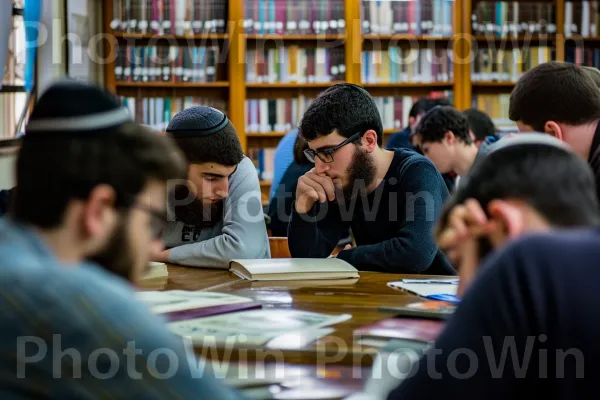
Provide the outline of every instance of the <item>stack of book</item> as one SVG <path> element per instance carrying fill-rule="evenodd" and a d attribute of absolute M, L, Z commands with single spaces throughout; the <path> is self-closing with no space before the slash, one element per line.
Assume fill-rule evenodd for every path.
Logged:
<path fill-rule="evenodd" d="M 340 34 L 345 32 L 344 0 L 245 0 L 244 5 L 244 24 L 245 32 L 249 34 L 275 34 L 282 35 L 297 34 L 301 35 L 312 34 Z"/>
<path fill-rule="evenodd" d="M 397 47 L 390 47 L 385 51 L 363 51 L 362 71 L 362 83 L 416 83 L 449 82 L 453 81 L 453 73 L 452 50 L 444 49 L 408 49 Z"/>
<path fill-rule="evenodd" d="M 113 19 L 110 27 L 115 31 L 127 33 L 134 33 L 164 35 L 178 35 L 176 36 L 211 33 L 226 33 L 227 10 L 228 0 L 114 0 L 113 7 Z"/>
<path fill-rule="evenodd" d="M 116 81 L 139 82 L 153 82 L 157 81 L 179 83 L 192 82 L 216 82 L 216 68 L 219 56 L 219 50 L 217 46 L 207 47 L 154 46 L 150 47 L 140 46 L 125 46 L 119 48 L 115 62 L 115 77 Z"/>
<path fill-rule="evenodd" d="M 345 70 L 344 51 L 343 47 L 331 48 L 302 48 L 296 45 L 291 45 L 274 48 L 249 49 L 247 53 L 246 74 L 246 82 L 253 83 L 317 83 L 345 80 Z"/>
<path fill-rule="evenodd" d="M 385 0 L 381 1 L 373 0 L 362 0 L 362 7 L 363 33 L 370 34 L 400 34 L 423 35 L 448 36 L 453 35 L 454 1 L 450 0 Z"/>

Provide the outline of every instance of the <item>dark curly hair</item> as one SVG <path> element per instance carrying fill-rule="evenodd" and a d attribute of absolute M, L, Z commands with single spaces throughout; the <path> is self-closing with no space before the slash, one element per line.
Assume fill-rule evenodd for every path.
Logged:
<path fill-rule="evenodd" d="M 383 128 L 380 114 L 372 97 L 367 91 L 358 85 L 345 83 L 333 85 L 323 92 L 312 102 L 306 110 L 299 126 L 299 133 L 308 141 L 331 134 L 336 130 L 342 136 L 348 138 L 359 132 L 364 132 L 371 129 L 376 132 L 378 145 L 382 145 Z"/>
<path fill-rule="evenodd" d="M 415 133 L 420 136 L 422 142 L 438 142 L 442 141 L 446 133 L 450 131 L 461 141 L 467 144 L 474 143 L 469 133 L 469 127 L 467 117 L 452 106 L 442 106 L 436 107 L 431 110 L 422 118 L 417 127 Z"/>
<path fill-rule="evenodd" d="M 214 134 L 206 136 L 174 137 L 172 138 L 182 151 L 190 164 L 195 164 L 211 162 L 225 166 L 236 166 L 241 162 L 244 156 L 243 150 L 236 131 L 230 121 L 222 130 Z"/>

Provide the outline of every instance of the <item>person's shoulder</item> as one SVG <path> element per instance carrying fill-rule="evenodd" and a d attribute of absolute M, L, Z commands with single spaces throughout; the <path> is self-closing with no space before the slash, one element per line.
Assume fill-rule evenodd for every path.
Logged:
<path fill-rule="evenodd" d="M 578 229 L 567 229 L 541 233 L 530 233 L 510 242 L 502 249 L 498 251 L 484 263 L 495 268 L 513 269 L 516 273 L 537 276 L 543 271 L 549 273 L 553 271 L 560 274 L 567 273 L 574 273 L 580 269 L 588 270 L 591 265 L 595 265 L 596 260 L 600 259 L 600 228 L 580 228 Z"/>
<path fill-rule="evenodd" d="M 238 165 L 230 180 L 230 187 L 236 185 L 242 184 L 249 185 L 255 184 L 258 185 L 258 174 L 255 166 L 251 159 L 246 156 L 245 155 Z"/>
<path fill-rule="evenodd" d="M 399 177 L 406 177 L 407 174 L 412 175 L 416 174 L 420 175 L 432 173 L 440 174 L 434 164 L 426 157 L 412 150 L 404 148 L 405 149 L 394 149 L 394 158 L 390 167 L 390 169 L 395 170 Z"/>

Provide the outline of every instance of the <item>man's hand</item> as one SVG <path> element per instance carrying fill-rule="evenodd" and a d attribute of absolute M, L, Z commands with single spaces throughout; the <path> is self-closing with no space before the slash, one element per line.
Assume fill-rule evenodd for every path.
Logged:
<path fill-rule="evenodd" d="M 163 250 L 159 252 L 151 252 L 150 254 L 149 261 L 160 262 L 167 263 L 169 258 L 169 254 L 170 250 Z"/>
<path fill-rule="evenodd" d="M 345 250 L 349 250 L 352 249 L 352 245 L 351 244 L 347 244 L 341 251 Z M 337 256 L 339 253 L 339 252 L 335 254 L 331 254 L 328 258 L 337 258 Z"/>
<path fill-rule="evenodd" d="M 322 203 L 335 200 L 335 187 L 331 178 L 325 175 L 318 175 L 314 168 L 299 178 L 296 193 L 295 207 L 297 212 L 301 214 L 307 214 L 313 206 L 316 201 L 318 201 Z"/>
<path fill-rule="evenodd" d="M 451 212 L 445 226 L 440 226 L 436 234 L 438 246 L 442 249 L 457 268 L 460 276 L 460 282 L 458 290 L 458 296 L 462 297 L 466 289 L 476 276 L 480 261 L 480 257 L 479 238 L 489 238 L 498 227 L 494 222 L 488 220 L 486 214 L 479 203 L 473 199 L 469 199 L 463 204 L 457 205 Z"/>

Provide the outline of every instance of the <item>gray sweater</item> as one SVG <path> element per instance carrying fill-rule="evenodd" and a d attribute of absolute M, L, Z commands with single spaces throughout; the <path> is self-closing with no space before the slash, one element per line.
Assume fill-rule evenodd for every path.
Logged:
<path fill-rule="evenodd" d="M 259 182 L 255 166 L 249 158 L 245 157 L 238 166 L 237 170 L 231 177 L 229 183 L 229 195 L 225 200 L 223 214 L 223 219 L 214 226 L 209 228 L 197 228 L 193 226 L 186 225 L 182 222 L 169 222 L 163 239 L 167 248 L 171 248 L 168 262 L 188 266 L 218 268 L 226 269 L 231 259 L 245 259 L 270 258 L 269 244 L 261 201 L 261 194 Z"/>

